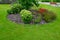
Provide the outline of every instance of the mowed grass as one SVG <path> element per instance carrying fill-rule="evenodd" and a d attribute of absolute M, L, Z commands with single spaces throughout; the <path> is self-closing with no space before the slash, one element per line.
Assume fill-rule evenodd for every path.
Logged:
<path fill-rule="evenodd" d="M 47 5 L 43 5 L 43 4 L 38 7 L 40 7 L 45 8 L 52 11 L 56 13 L 57 17 L 55 21 L 50 23 L 44 24 L 18 24 L 11 21 L 7 19 L 7 14 L 8 16 L 7 9 L 11 8 L 10 7 L 10 5 L 8 4 L 0 4 L 0 40 L 60 40 L 60 8 L 56 7 L 49 6 Z"/>

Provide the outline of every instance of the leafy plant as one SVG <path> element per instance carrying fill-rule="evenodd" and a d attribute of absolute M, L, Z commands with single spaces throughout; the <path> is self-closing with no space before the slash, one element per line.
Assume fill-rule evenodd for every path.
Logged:
<path fill-rule="evenodd" d="M 27 24 L 28 23 L 30 23 L 33 17 L 31 12 L 27 10 L 26 11 L 25 9 L 21 11 L 20 14 L 23 21 L 23 22 Z"/>
<path fill-rule="evenodd" d="M 28 9 L 34 5 L 34 3 L 37 7 L 39 5 L 38 2 L 38 0 L 18 0 L 18 1 L 22 6 L 24 9 Z"/>
<path fill-rule="evenodd" d="M 13 14 L 13 11 L 10 9 L 6 11 L 10 14 Z"/>
<path fill-rule="evenodd" d="M 10 14 L 14 14 L 18 13 L 23 9 L 21 5 L 19 4 L 15 4 L 11 7 L 12 8 L 6 11 Z"/>
<path fill-rule="evenodd" d="M 49 11 L 47 13 L 46 11 L 43 15 L 43 19 L 47 22 L 49 22 L 55 19 L 56 17 L 56 16 L 53 12 Z"/>
<path fill-rule="evenodd" d="M 41 19 L 41 14 L 37 14 L 37 16 L 34 20 L 35 23 L 40 23 L 40 22 L 42 18 Z"/>

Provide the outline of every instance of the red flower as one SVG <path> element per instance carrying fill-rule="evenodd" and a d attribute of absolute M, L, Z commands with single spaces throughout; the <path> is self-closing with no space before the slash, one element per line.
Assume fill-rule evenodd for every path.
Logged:
<path fill-rule="evenodd" d="M 56 2 L 50 2 L 50 4 L 56 4 Z"/>
<path fill-rule="evenodd" d="M 40 8 L 39 11 L 41 13 L 43 13 L 48 10 L 45 9 L 43 8 Z"/>

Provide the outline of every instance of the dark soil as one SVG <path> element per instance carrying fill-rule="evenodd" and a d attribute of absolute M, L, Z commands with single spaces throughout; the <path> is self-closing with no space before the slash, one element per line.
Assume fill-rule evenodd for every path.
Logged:
<path fill-rule="evenodd" d="M 21 24 L 24 24 L 24 22 L 22 21 L 19 13 L 15 14 L 10 14 L 7 16 L 9 20 L 11 20 L 13 22 Z M 33 12 L 33 16 L 34 16 L 33 20 L 38 16 L 36 15 L 40 13 L 39 12 L 35 10 L 31 10 L 29 11 Z M 46 23 L 43 19 L 37 24 L 45 24 Z M 31 21 L 30 25 L 31 24 L 35 24 L 34 21 Z"/>

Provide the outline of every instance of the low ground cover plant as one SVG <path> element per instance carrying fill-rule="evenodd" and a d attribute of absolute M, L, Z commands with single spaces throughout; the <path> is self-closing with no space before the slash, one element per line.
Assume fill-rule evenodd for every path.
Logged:
<path fill-rule="evenodd" d="M 35 17 L 34 22 L 36 24 L 41 22 L 42 18 L 41 19 L 41 14 L 37 14 L 36 16 L 38 17 Z"/>

